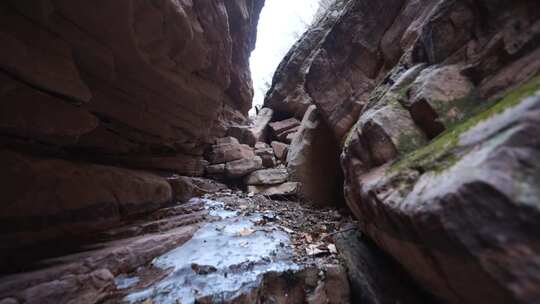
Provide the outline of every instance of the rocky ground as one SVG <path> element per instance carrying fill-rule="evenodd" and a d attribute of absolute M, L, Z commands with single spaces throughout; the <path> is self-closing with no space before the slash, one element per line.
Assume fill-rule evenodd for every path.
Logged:
<path fill-rule="evenodd" d="M 218 191 L 157 211 L 146 218 L 134 219 L 117 228 L 101 232 L 97 238 L 99 242 L 80 244 L 76 253 L 65 253 L 58 257 L 49 257 L 34 264 L 32 271 L 4 277 L 0 289 L 0 303 L 52 303 L 56 301 L 83 303 L 103 302 L 108 303 L 170 303 L 182 299 L 181 303 L 213 303 L 217 302 L 244 303 L 258 299 L 270 300 L 274 297 L 283 297 L 287 292 L 273 285 L 288 285 L 287 280 L 294 278 L 298 290 L 286 303 L 347 303 L 351 300 L 346 272 L 335 243 L 335 237 L 339 234 L 353 229 L 354 222 L 349 215 L 332 208 L 320 209 L 299 202 L 271 199 L 267 197 L 222 188 Z M 189 267 L 176 272 L 170 265 L 164 267 L 155 262 L 168 255 L 174 263 L 185 262 Z M 206 248 L 201 244 L 191 245 L 202 232 L 202 243 L 217 242 L 218 246 Z M 207 264 L 190 263 L 185 261 L 194 256 L 206 256 Z M 233 255 L 235 263 L 227 266 L 227 271 L 217 276 L 208 275 L 220 271 L 220 265 L 227 264 Z M 203 248 L 203 252 L 187 254 L 182 249 L 191 246 L 196 250 Z M 171 284 L 165 293 L 160 288 L 168 279 Z M 338 284 L 341 288 L 328 290 L 331 284 Z M 239 228 L 228 235 L 227 231 Z M 228 250 L 229 254 L 223 255 Z"/>

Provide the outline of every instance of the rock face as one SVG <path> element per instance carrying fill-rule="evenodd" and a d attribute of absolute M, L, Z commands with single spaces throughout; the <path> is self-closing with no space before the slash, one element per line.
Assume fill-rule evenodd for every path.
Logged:
<path fill-rule="evenodd" d="M 84 231 L 105 228 L 125 216 L 152 211 L 172 201 L 172 189 L 165 179 L 149 173 L 112 167 L 66 161 L 56 159 L 31 157 L 3 149 L 0 153 L 0 161 L 3 169 L 0 175 L 4 198 L 1 216 L 2 227 L 0 236 L 3 254 L 14 245 L 22 246 L 51 239 L 57 236 L 75 235 Z"/>
<path fill-rule="evenodd" d="M 336 1 L 299 40 L 280 65 L 265 103 L 281 117 L 300 117 L 314 104 L 342 152 L 341 157 L 347 203 L 360 222 L 361 229 L 377 246 L 397 260 L 418 284 L 437 298 L 449 303 L 534 303 L 539 296 L 540 284 L 537 239 L 540 193 L 538 125 L 540 79 L 540 7 L 536 1 L 429 1 L 417 0 L 361 1 Z M 319 164 L 314 162 L 312 172 L 318 172 Z M 294 154 L 295 138 L 289 152 Z"/>
<path fill-rule="evenodd" d="M 353 303 L 431 303 L 421 294 L 415 291 L 418 289 L 412 285 L 409 277 L 404 273 L 402 269 L 366 239 L 360 233 L 355 227 L 350 227 L 343 233 L 336 235 L 336 245 L 341 257 L 345 262 L 350 281 L 353 299 Z"/>
<path fill-rule="evenodd" d="M 300 195 L 305 200 L 321 205 L 338 205 L 343 202 L 342 195 L 342 177 L 340 165 L 338 160 L 340 151 L 332 133 L 321 119 L 316 107 L 313 105 L 306 111 L 297 135 L 290 146 L 287 155 L 287 167 L 290 174 L 290 180 L 302 183 Z"/>
<path fill-rule="evenodd" d="M 150 174 L 122 169 L 118 167 L 165 171 L 192 176 L 202 175 L 206 164 L 202 158 L 205 146 L 224 134 L 228 126 L 245 120 L 253 95 L 248 60 L 255 43 L 257 20 L 265 0 L 189 1 L 168 0 L 162 1 L 24 1 L 11 0 L 0 3 L 0 139 L 5 157 L 1 159 L 15 176 L 11 177 L 4 170 L 2 177 L 2 193 L 6 200 L 0 210 L 7 218 L 0 234 L 11 236 L 38 230 L 36 226 L 20 224 L 39 221 L 43 231 L 37 234 L 55 237 L 47 227 L 82 225 L 93 219 L 114 219 L 135 209 L 139 211 L 151 209 L 172 199 L 166 180 Z M 78 211 L 84 219 L 71 215 Z M 91 226 L 100 226 L 96 220 Z"/>

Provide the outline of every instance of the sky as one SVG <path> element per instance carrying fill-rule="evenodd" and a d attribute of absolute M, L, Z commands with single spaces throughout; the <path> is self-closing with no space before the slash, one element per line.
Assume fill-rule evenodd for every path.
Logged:
<path fill-rule="evenodd" d="M 262 105 L 268 84 L 270 84 L 274 73 L 279 64 L 288 51 L 311 22 L 318 7 L 319 0 L 267 0 L 261 13 L 259 21 L 256 48 L 252 53 L 250 58 L 250 62 L 255 94 L 253 102 L 253 107 Z M 253 108 L 250 114 L 255 114 Z"/>

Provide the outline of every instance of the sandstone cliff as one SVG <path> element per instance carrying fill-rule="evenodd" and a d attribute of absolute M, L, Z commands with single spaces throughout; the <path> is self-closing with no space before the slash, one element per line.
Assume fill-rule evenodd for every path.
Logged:
<path fill-rule="evenodd" d="M 264 105 L 273 109 L 283 118 L 303 116 L 309 106 L 313 104 L 341 151 L 341 164 L 345 176 L 344 187 L 347 204 L 360 221 L 362 229 L 377 245 L 397 260 L 419 285 L 439 299 L 452 303 L 534 303 L 540 295 L 539 251 L 537 247 L 540 210 L 540 152 L 539 148 L 540 120 L 540 7 L 536 1 L 511 1 L 453 0 L 433 1 L 413 0 L 359 1 L 337 1 L 301 38 L 281 63 Z M 321 163 L 311 163 L 307 171 L 314 172 Z M 305 178 L 304 183 L 312 184 L 311 178 Z"/>
<path fill-rule="evenodd" d="M 0 212 L 2 248 L 16 246 L 93 229 L 134 213 L 145 212 L 172 201 L 173 192 L 167 181 L 160 176 L 131 169 L 141 169 L 193 176 L 202 175 L 205 162 L 202 156 L 205 146 L 219 136 L 223 136 L 229 123 L 243 121 L 251 106 L 252 90 L 248 59 L 256 38 L 256 25 L 264 0 L 204 1 L 179 1 L 121 0 L 75 1 L 53 0 L 26 1 L 14 0 L 0 3 L 0 134 L 2 171 L 1 176 L 3 202 Z"/>

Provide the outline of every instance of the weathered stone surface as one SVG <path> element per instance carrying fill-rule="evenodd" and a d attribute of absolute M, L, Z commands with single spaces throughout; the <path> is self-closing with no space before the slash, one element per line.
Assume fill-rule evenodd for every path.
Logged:
<path fill-rule="evenodd" d="M 362 1 L 355 1 L 349 2 L 339 19 L 332 27 L 316 54 L 306 76 L 306 87 L 313 103 L 317 105 L 329 127 L 334 133 L 337 141 L 341 142 L 348 131 L 356 121 L 362 108 L 367 101 L 368 96 L 375 85 L 375 81 L 384 65 L 384 61 L 379 50 L 380 42 L 387 28 L 391 26 L 399 12 L 405 0 L 394 0 L 382 2 Z"/>
<path fill-rule="evenodd" d="M 255 45 L 257 21 L 265 0 L 189 1 L 166 0 L 162 1 L 29 1 L 7 0 L 0 3 L 0 143 L 3 148 L 32 153 L 32 157 L 12 152 L 2 152 L 5 172 L 1 174 L 3 186 L 0 193 L 7 200 L 2 209 L 2 233 L 27 232 L 2 243 L 8 246 L 75 233 L 116 221 L 125 215 L 152 210 L 171 199 L 170 187 L 165 180 L 151 174 L 126 169 L 138 168 L 153 171 L 174 172 L 183 175 L 202 175 L 205 164 L 201 156 L 208 146 L 225 135 L 227 126 L 243 122 L 251 106 L 253 92 L 249 68 L 249 56 Z M 247 151 L 235 159 L 254 155 Z"/>
<path fill-rule="evenodd" d="M 298 125 L 298 126 L 288 130 L 282 132 L 277 135 L 276 137 L 278 141 L 284 142 L 288 144 L 290 144 L 292 140 L 296 135 L 299 129 L 300 129 L 300 125 Z"/>
<path fill-rule="evenodd" d="M 258 142 L 267 140 L 268 134 L 268 125 L 273 115 L 273 110 L 268 108 L 263 108 L 249 125 L 235 125 L 228 128 L 227 133 L 228 135 L 238 139 L 241 143 L 246 144 L 250 146 L 254 146 Z"/>
<path fill-rule="evenodd" d="M 250 108 L 252 92 L 248 63 L 249 55 L 254 46 L 258 14 L 264 2 L 260 0 L 186 4 L 169 1 L 158 4 L 128 1 L 121 4 L 74 4 L 66 2 L 37 2 L 33 4 L 10 1 L 4 2 L 0 8 L 2 16 L 3 66 L 4 70 L 36 88 L 65 97 L 64 101 L 90 102 L 83 109 L 98 114 L 101 123 L 115 128 L 122 138 L 132 139 L 132 132 L 151 137 L 137 141 L 142 149 L 154 144 L 169 147 L 177 143 L 205 142 L 213 136 L 213 126 L 228 118 L 220 112 L 222 108 L 231 107 L 244 113 Z M 108 31 L 110 22 L 114 23 L 115 31 Z"/>
<path fill-rule="evenodd" d="M 256 142 L 266 141 L 268 136 L 268 126 L 273 116 L 274 111 L 270 108 L 262 108 L 259 112 L 254 121 L 250 129 L 253 134 L 253 136 L 256 140 Z"/>
<path fill-rule="evenodd" d="M 210 165 L 205 167 L 205 172 L 210 175 L 220 174 L 224 174 L 225 172 L 225 164 L 217 164 L 215 165 Z"/>
<path fill-rule="evenodd" d="M 76 144 L 79 138 L 83 135 L 88 134 L 97 128 L 99 124 L 98 118 L 77 106 L 67 103 L 60 98 L 41 92 L 10 77 L 0 72 L 0 98 L 3 100 L 0 104 L 0 129 L 2 133 L 27 138 L 32 138 L 54 144 L 60 144 L 71 145 Z"/>
<path fill-rule="evenodd" d="M 254 147 L 257 150 L 262 149 L 271 148 L 270 145 L 269 145 L 265 142 L 257 142 Z"/>
<path fill-rule="evenodd" d="M 353 165 L 349 157 L 344 158 L 344 168 L 347 178 L 346 195 L 351 209 L 361 221 L 363 230 L 382 248 L 399 261 L 411 275 L 433 294 L 454 303 L 473 303 L 487 300 L 496 303 L 518 302 L 527 303 L 536 297 L 540 276 L 534 269 L 537 265 L 536 256 L 534 227 L 523 231 L 522 227 L 530 227 L 538 215 L 538 177 L 536 165 L 539 155 L 537 138 L 540 101 L 538 96 L 516 103 L 538 88 L 538 79 L 533 89 L 512 94 L 493 108 L 475 117 L 416 152 L 393 165 L 388 164 L 374 169 Z M 513 283 L 508 285 L 507 276 L 512 276 Z M 381 206 L 385 210 L 384 214 L 379 212 Z M 346 149 L 346 154 L 352 156 L 350 150 Z M 489 254 L 484 249 L 490 247 Z"/>
<path fill-rule="evenodd" d="M 252 132 L 250 126 L 246 125 L 236 125 L 229 127 L 227 130 L 227 134 L 228 136 L 236 138 L 240 143 L 245 144 L 249 146 L 254 146 L 257 140 Z"/>
<path fill-rule="evenodd" d="M 27 245 L 61 236 L 66 236 L 98 229 L 119 221 L 126 216 L 139 213 L 152 211 L 173 200 L 171 188 L 165 179 L 155 175 L 143 172 L 111 167 L 72 162 L 57 159 L 35 158 L 7 150 L 1 150 L 0 159 L 3 169 L 0 178 L 2 184 L 4 203 L 1 207 L 2 226 L 1 231 L 2 247 L 5 249 L 10 247 Z"/>
<path fill-rule="evenodd" d="M 248 192 L 251 193 L 270 196 L 288 196 L 295 195 L 299 192 L 300 184 L 295 182 L 289 182 L 278 185 L 248 185 Z"/>
<path fill-rule="evenodd" d="M 289 176 L 287 169 L 283 168 L 277 168 L 275 169 L 270 169 L 258 170 L 253 172 L 245 178 L 245 184 L 250 185 L 270 185 L 281 184 L 286 182 Z"/>
<path fill-rule="evenodd" d="M 351 292 L 346 272 L 344 268 L 340 266 L 332 266 L 325 269 L 324 276 L 325 274 L 325 280 L 318 285 L 312 294 L 308 297 L 307 302 L 309 304 L 318 304 L 329 303 L 342 304 L 351 303 Z"/>
<path fill-rule="evenodd" d="M 245 158 L 233 161 L 226 163 L 225 170 L 227 177 L 232 178 L 238 178 L 243 177 L 249 174 L 254 171 L 261 169 L 263 166 L 261 157 L 255 156 L 249 158 Z"/>
<path fill-rule="evenodd" d="M 276 166 L 276 158 L 274 152 L 274 151 L 269 145 L 265 144 L 264 147 L 266 148 L 262 148 L 255 150 L 255 154 L 261 158 L 263 162 L 263 166 L 266 168 L 272 168 Z"/>
<path fill-rule="evenodd" d="M 471 108 L 479 105 L 473 102 L 472 103 L 474 86 L 470 79 L 461 74 L 462 67 L 455 65 L 450 65 L 438 68 L 430 68 L 423 70 L 408 91 L 410 98 L 408 106 L 412 117 L 417 125 L 421 126 L 422 130 L 432 138 L 438 135 L 453 124 L 463 120 L 469 115 Z"/>
<path fill-rule="evenodd" d="M 269 124 L 270 128 L 273 132 L 276 137 L 281 135 L 288 131 L 297 127 L 300 125 L 300 121 L 298 119 L 294 118 L 290 118 L 285 120 L 273 122 Z"/>
<path fill-rule="evenodd" d="M 206 194 L 214 193 L 222 190 L 227 189 L 227 186 L 212 180 L 201 178 L 197 178 L 182 176 L 173 176 L 166 179 L 172 187 L 173 196 L 176 201 L 185 203 L 194 197 L 200 197 Z"/>
<path fill-rule="evenodd" d="M 218 138 L 215 143 L 216 145 L 227 144 L 240 144 L 238 140 L 239 139 L 237 139 L 233 137 L 221 137 L 223 138 Z"/>
<path fill-rule="evenodd" d="M 353 302 L 373 304 L 378 303 L 429 303 L 419 292 L 414 284 L 411 284 L 411 280 L 399 266 L 382 252 L 367 239 L 362 237 L 360 232 L 354 227 L 347 227 L 347 229 L 352 229 L 336 235 L 336 245 L 341 258 L 344 260 L 351 288 Z"/>
<path fill-rule="evenodd" d="M 279 160 L 285 161 L 287 157 L 288 147 L 288 145 L 287 144 L 275 141 L 274 140 L 271 144 L 274 153 Z"/>
<path fill-rule="evenodd" d="M 285 57 L 278 67 L 274 76 L 271 87 L 266 96 L 264 105 L 273 109 L 279 114 L 285 117 L 295 117 L 301 120 L 307 108 L 312 104 L 311 98 L 305 89 L 305 78 L 313 59 L 328 33 L 341 15 L 341 11 L 348 1 L 340 1 L 334 1 L 329 10 L 320 9 L 319 15 L 314 22 L 285 56 Z"/>
<path fill-rule="evenodd" d="M 208 159 L 211 164 L 216 164 L 229 162 L 237 160 L 244 159 L 253 158 L 255 154 L 254 153 L 252 148 L 246 145 L 234 144 L 222 144 L 213 146 Z"/>
<path fill-rule="evenodd" d="M 198 228 L 195 223 L 202 220 L 202 214 L 196 213 L 178 216 L 178 213 L 170 212 L 158 225 L 157 221 L 154 226 L 160 226 L 159 231 L 147 231 L 145 236 L 128 236 L 124 239 L 118 239 L 105 242 L 94 248 L 88 248 L 80 252 L 47 261 L 47 265 L 43 265 L 38 269 L 32 271 L 4 276 L 0 284 L 0 302 L 9 303 L 9 299 L 17 299 L 16 303 L 97 303 L 106 301 L 117 288 L 116 276 L 134 271 L 141 266 L 146 266 L 152 259 L 173 249 L 188 241 Z M 144 230 L 141 223 L 136 223 L 124 228 L 130 231 Z M 168 221 L 171 225 L 167 228 L 164 224 Z"/>
<path fill-rule="evenodd" d="M 283 117 L 297 116 L 312 104 L 316 105 L 324 122 L 333 133 L 338 146 L 343 148 L 341 160 L 345 179 L 345 194 L 349 207 L 360 221 L 362 232 L 406 269 L 416 283 L 442 301 L 450 303 L 531 303 L 538 296 L 539 284 L 536 260 L 536 222 L 538 199 L 538 153 L 536 107 L 531 100 L 520 104 L 520 100 L 538 90 L 540 31 L 540 9 L 535 1 L 449 1 L 401 0 L 377 2 L 361 1 L 339 1 L 342 5 L 317 18 L 335 17 L 333 22 L 316 22 L 286 56 L 279 68 L 265 103 Z M 313 162 L 314 173 L 322 164 Z"/>
<path fill-rule="evenodd" d="M 287 168 L 289 171 L 291 180 L 302 184 L 301 190 L 299 196 L 309 201 L 322 205 L 333 205 L 342 203 L 342 179 L 340 165 L 338 160 L 340 152 L 334 138 L 332 133 L 324 123 L 317 111 L 316 106 L 312 105 L 306 111 L 296 138 L 292 141 L 287 154 Z"/>

